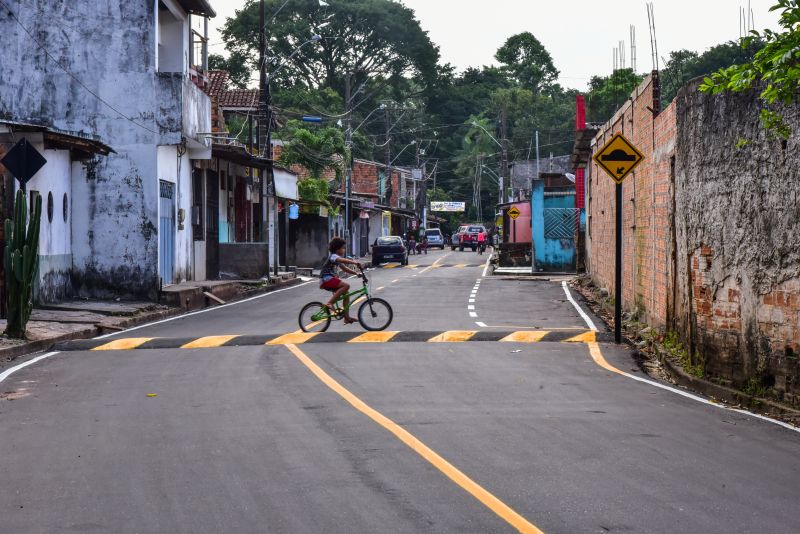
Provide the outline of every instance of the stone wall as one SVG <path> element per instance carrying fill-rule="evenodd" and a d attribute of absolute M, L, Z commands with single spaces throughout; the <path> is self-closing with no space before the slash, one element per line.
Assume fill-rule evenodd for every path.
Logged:
<path fill-rule="evenodd" d="M 678 131 L 675 168 L 676 278 L 676 325 L 704 364 L 707 373 L 739 385 L 769 388 L 789 401 L 800 404 L 800 367 L 797 356 L 800 351 L 800 229 L 800 143 L 796 132 L 800 131 L 800 112 L 796 105 L 784 111 L 795 133 L 789 140 L 776 139 L 761 128 L 758 116 L 760 107 L 757 90 L 741 94 L 725 94 L 712 97 L 698 92 L 699 80 L 683 88 L 676 97 Z"/>

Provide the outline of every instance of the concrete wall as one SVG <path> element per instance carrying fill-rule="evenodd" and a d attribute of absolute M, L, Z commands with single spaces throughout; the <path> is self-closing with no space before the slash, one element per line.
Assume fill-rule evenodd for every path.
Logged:
<path fill-rule="evenodd" d="M 193 149 L 203 146 L 203 139 L 192 138 L 201 130 L 210 131 L 210 101 L 187 83 L 188 25 L 184 15 L 172 0 L 166 2 L 182 19 L 181 60 L 167 70 L 180 69 L 176 75 L 157 75 L 157 1 L 145 0 L 101 4 L 87 0 L 55 3 L 42 1 L 10 1 L 10 6 L 24 26 L 48 45 L 48 49 L 75 77 L 58 68 L 9 15 L 0 15 L 0 33 L 3 37 L 3 82 L 0 86 L 0 110 L 13 114 L 14 118 L 97 135 L 117 152 L 83 165 L 73 173 L 72 187 L 73 283 L 81 295 L 155 296 L 158 277 L 158 180 L 157 145 L 178 145 L 185 136 Z M 184 260 L 179 278 L 187 277 Z M 187 255 L 186 247 L 181 244 L 182 254 Z"/>
<path fill-rule="evenodd" d="M 289 264 L 300 267 L 306 267 L 319 268 L 326 254 L 328 242 L 328 218 L 310 214 L 301 214 L 298 219 L 290 221 L 289 230 L 289 240 L 292 245 L 289 249 Z"/>
<path fill-rule="evenodd" d="M 220 273 L 221 277 L 232 277 L 246 279 L 256 279 L 268 274 L 268 252 L 266 243 L 226 243 L 220 245 Z"/>

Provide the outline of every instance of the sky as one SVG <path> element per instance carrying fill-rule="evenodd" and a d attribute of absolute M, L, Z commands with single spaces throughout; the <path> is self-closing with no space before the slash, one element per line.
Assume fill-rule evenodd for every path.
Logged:
<path fill-rule="evenodd" d="M 549 51 L 561 76 L 561 86 L 585 90 L 592 75 L 609 74 L 613 67 L 613 50 L 624 40 L 627 66 L 631 66 L 630 25 L 636 28 L 637 72 L 649 72 L 653 68 L 646 2 L 641 0 L 403 0 L 403 4 L 414 10 L 423 29 L 429 32 L 431 40 L 440 47 L 442 62 L 451 63 L 460 71 L 468 67 L 495 64 L 494 53 L 512 35 L 526 31 L 533 33 Z M 712 46 L 739 37 L 739 9 L 748 5 L 748 0 L 653 0 L 659 61 L 661 67 L 671 51 L 685 49 L 701 52 Z M 217 29 L 244 4 L 244 0 L 211 0 L 218 15 L 210 24 L 211 53 L 225 53 Z M 750 0 L 756 29 L 777 29 L 778 14 L 768 12 L 776 0 Z"/>

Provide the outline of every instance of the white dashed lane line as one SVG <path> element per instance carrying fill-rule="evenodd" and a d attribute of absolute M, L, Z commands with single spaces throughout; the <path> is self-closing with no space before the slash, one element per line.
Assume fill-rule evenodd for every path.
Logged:
<path fill-rule="evenodd" d="M 481 279 L 478 279 L 472 289 L 468 301 L 467 310 L 470 318 L 477 318 L 478 316 L 476 309 L 475 303 L 477 298 L 477 293 L 480 287 Z M 481 322 L 476 322 L 476 325 L 483 328 L 487 326 Z"/>

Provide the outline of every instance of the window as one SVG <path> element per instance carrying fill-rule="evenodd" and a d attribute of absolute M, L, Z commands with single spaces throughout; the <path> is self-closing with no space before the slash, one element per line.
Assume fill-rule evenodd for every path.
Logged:
<path fill-rule="evenodd" d="M 403 243 L 399 237 L 381 237 L 377 239 L 377 246 L 387 246 L 400 245 Z"/>
<path fill-rule="evenodd" d="M 66 193 L 64 193 L 63 198 L 62 205 L 63 203 L 63 219 L 65 223 L 68 221 L 68 197 Z"/>
<path fill-rule="evenodd" d="M 52 191 L 48 193 L 47 206 L 47 212 L 48 222 L 52 224 L 54 212 L 54 203 Z"/>

